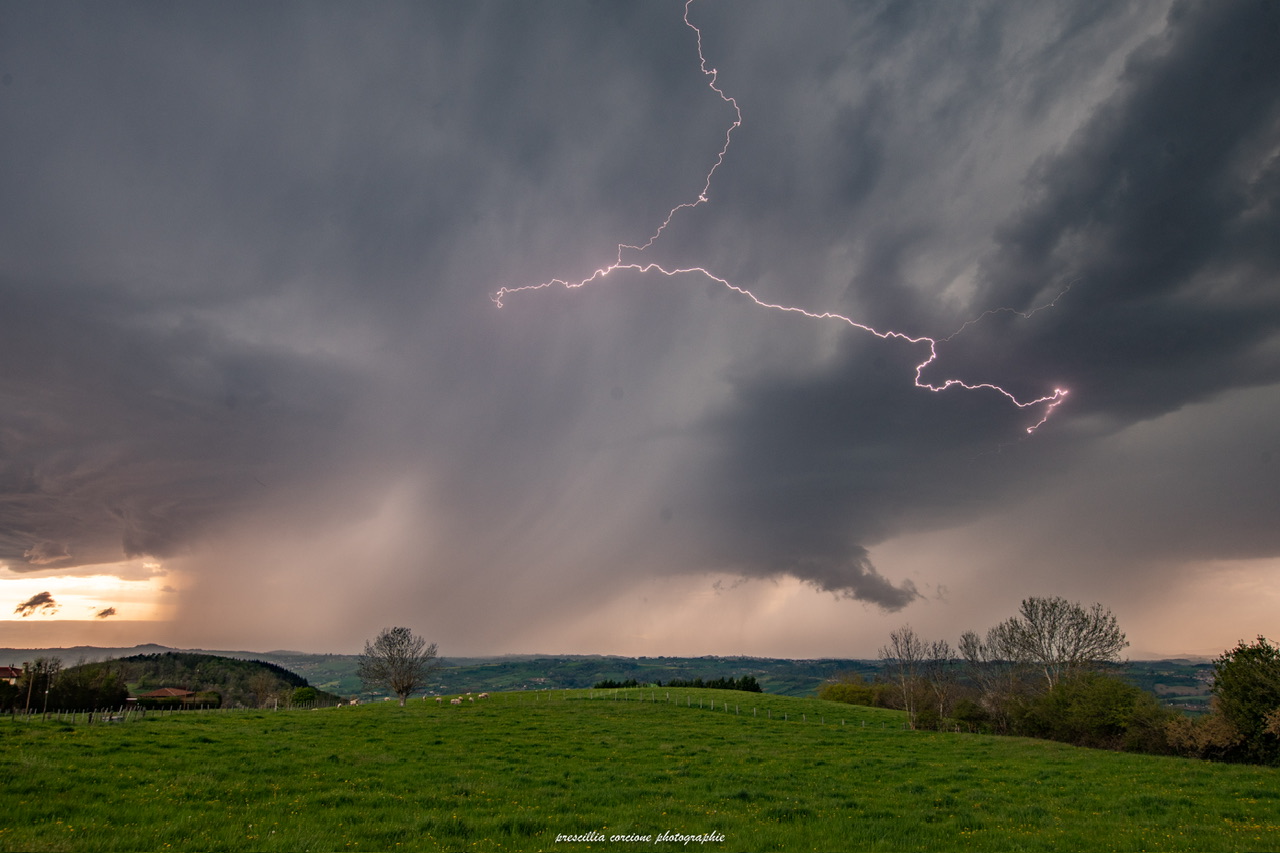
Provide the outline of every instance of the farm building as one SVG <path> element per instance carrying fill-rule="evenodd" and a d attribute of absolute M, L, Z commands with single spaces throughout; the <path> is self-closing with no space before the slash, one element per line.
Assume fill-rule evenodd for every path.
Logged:
<path fill-rule="evenodd" d="M 178 688 L 164 687 L 144 694 L 140 694 L 137 698 L 142 699 L 170 699 L 172 698 L 183 699 L 196 695 L 193 691 Z"/>

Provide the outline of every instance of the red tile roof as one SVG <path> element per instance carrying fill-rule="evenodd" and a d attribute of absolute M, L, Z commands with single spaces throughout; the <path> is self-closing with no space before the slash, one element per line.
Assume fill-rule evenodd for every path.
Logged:
<path fill-rule="evenodd" d="M 144 694 L 140 694 L 139 698 L 159 698 L 182 697 L 194 695 L 193 691 L 178 688 L 166 687 Z"/>

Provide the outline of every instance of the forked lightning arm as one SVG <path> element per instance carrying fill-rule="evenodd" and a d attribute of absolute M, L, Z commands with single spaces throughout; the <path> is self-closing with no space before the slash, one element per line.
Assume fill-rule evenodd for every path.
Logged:
<path fill-rule="evenodd" d="M 923 380 L 923 372 L 938 359 L 937 347 L 940 342 L 952 339 L 970 325 L 990 314 L 1013 309 L 995 309 L 967 322 L 952 335 L 940 339 L 922 335 L 914 336 L 895 330 L 882 331 L 835 312 L 816 313 L 800 307 L 767 302 L 749 290 L 716 275 L 703 267 L 667 268 L 657 263 L 628 260 L 624 257 L 629 251 L 638 255 L 653 246 L 680 211 L 694 208 L 708 202 L 708 195 L 714 175 L 727 156 L 733 132 L 742 125 L 742 113 L 735 99 L 727 95 L 717 84 L 717 70 L 708 66 L 702 47 L 702 32 L 689 19 L 689 10 L 694 0 L 685 0 L 684 23 L 695 33 L 700 70 L 708 78 L 708 86 L 723 101 L 733 108 L 735 117 L 725 134 L 724 142 L 696 200 L 682 203 L 671 209 L 654 233 L 642 245 L 618 244 L 615 259 L 582 280 L 555 279 L 539 284 L 499 288 L 490 299 L 501 308 L 507 295 L 545 289 L 557 285 L 570 289 L 576 289 L 599 281 L 618 270 L 634 271 L 643 274 L 657 273 L 668 277 L 695 275 L 705 278 L 749 299 L 762 308 L 802 315 L 813 319 L 839 321 L 883 339 L 895 339 L 928 346 L 928 356 L 916 366 L 914 382 L 916 387 L 934 392 L 940 392 L 954 387 L 969 390 L 987 389 L 1002 395 L 1019 409 L 1044 405 L 1040 420 L 1025 429 L 1028 434 L 1033 433 L 1046 422 L 1068 394 L 1068 389 L 1055 388 L 1053 393 L 1035 399 L 1023 400 L 1001 386 L 991 383 L 969 383 L 959 379 L 947 379 L 937 384 Z M 1013 312 L 1025 317 L 1054 305 L 1065 291 L 1051 302 L 1027 312 Z"/>

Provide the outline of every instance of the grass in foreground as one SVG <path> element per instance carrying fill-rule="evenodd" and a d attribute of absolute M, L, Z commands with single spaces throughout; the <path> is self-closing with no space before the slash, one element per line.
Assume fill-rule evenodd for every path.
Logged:
<path fill-rule="evenodd" d="M 638 849 L 799 850 L 1227 850 L 1280 848 L 1280 780 L 1273 769 L 1099 752 L 1032 740 L 902 731 L 900 714 L 801 699 L 723 691 L 645 690 L 503 694 L 458 708 L 415 699 L 406 709 L 390 704 L 324 710 L 181 715 L 114 725 L 70 725 L 0 720 L 0 850 L 134 851 L 141 850 L 615 850 Z M 661 832 L 722 835 L 723 843 L 656 843 Z M 604 842 L 556 842 L 557 835 L 605 835 Z M 607 841 L 614 834 L 650 835 L 649 843 Z"/>

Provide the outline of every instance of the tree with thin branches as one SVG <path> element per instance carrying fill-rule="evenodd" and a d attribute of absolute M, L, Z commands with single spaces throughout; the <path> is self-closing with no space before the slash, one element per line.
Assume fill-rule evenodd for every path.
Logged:
<path fill-rule="evenodd" d="M 1019 614 L 998 627 L 1015 659 L 1036 667 L 1044 676 L 1050 689 L 1066 676 L 1107 663 L 1117 662 L 1121 651 L 1129 645 L 1124 632 L 1119 629 L 1116 617 L 1099 603 L 1086 610 L 1079 602 L 1070 602 L 1060 597 L 1030 597 L 1022 602 Z"/>
<path fill-rule="evenodd" d="M 980 690 L 980 704 L 998 731 L 1008 731 L 1010 702 L 1018 692 L 1027 665 L 1017 662 L 1007 624 L 1003 624 L 989 629 L 983 637 L 970 630 L 962 635 L 958 649 L 968 680 Z"/>
<path fill-rule="evenodd" d="M 915 729 L 919 707 L 919 695 L 922 689 L 921 674 L 929 649 L 927 644 L 910 625 L 905 625 L 890 633 L 889 644 L 880 648 L 879 655 L 884 664 L 885 671 L 901 693 L 903 709 L 907 711 L 910 728 Z"/>
<path fill-rule="evenodd" d="M 936 703 L 937 720 L 941 721 L 948 716 L 957 684 L 956 674 L 956 656 L 947 640 L 936 640 L 926 644 L 925 656 L 922 665 L 922 676 Z"/>
<path fill-rule="evenodd" d="M 414 635 L 410 629 L 405 627 L 384 628 L 374 640 L 366 643 L 356 672 L 366 688 L 385 688 L 396 694 L 403 708 L 409 695 L 426 686 L 431 676 L 442 667 L 435 643 L 427 644 L 425 638 Z"/>

